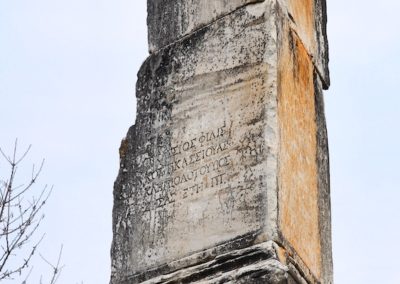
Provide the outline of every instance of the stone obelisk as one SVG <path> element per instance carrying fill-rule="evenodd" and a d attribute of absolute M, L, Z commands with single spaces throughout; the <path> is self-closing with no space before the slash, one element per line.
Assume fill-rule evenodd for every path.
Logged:
<path fill-rule="evenodd" d="M 328 51 L 326 31 L 326 0 L 148 0 L 148 16 L 149 56 L 139 72 L 136 92 L 138 108 L 136 122 L 130 129 L 120 148 L 120 170 L 114 189 L 112 264 L 111 284 L 156 283 L 332 283 L 332 269 L 328 148 L 322 90 L 329 88 Z"/>

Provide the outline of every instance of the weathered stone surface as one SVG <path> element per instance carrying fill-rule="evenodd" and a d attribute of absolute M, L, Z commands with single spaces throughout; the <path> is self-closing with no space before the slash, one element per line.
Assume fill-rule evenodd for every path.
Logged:
<path fill-rule="evenodd" d="M 267 242 L 242 249 L 233 250 L 223 254 L 212 257 L 205 262 L 192 266 L 185 267 L 177 271 L 150 279 L 142 283 L 149 284 L 176 283 L 253 283 L 257 280 L 261 283 L 269 283 L 273 284 L 286 283 L 291 276 L 288 268 L 279 261 L 276 251 L 277 244 L 271 242 Z M 137 282 L 138 279 L 133 277 L 127 280 L 127 283 Z"/>
<path fill-rule="evenodd" d="M 264 190 L 266 186 L 276 187 L 276 176 L 277 124 L 275 116 L 276 102 L 274 96 L 276 72 L 271 73 L 276 54 L 267 48 L 275 45 L 273 35 L 275 25 L 270 16 L 271 8 L 263 7 L 250 7 L 240 10 L 201 30 L 191 37 L 161 51 L 148 59 L 139 74 L 137 93 L 139 111 L 135 127 L 127 134 L 128 152 L 121 165 L 122 170 L 117 183 L 116 196 L 122 203 L 117 208 L 116 232 L 123 237 L 117 243 L 126 243 L 125 251 L 133 252 L 117 265 L 126 266 L 127 272 L 136 273 L 150 267 L 155 267 L 170 261 L 253 232 L 264 231 L 270 235 L 276 230 L 269 227 L 276 215 L 276 205 L 268 206 L 268 192 Z"/>
<path fill-rule="evenodd" d="M 244 249 L 231 249 L 229 252 L 217 255 L 218 247 L 213 249 L 213 252 L 209 251 L 205 251 L 201 254 L 208 254 L 206 261 L 197 254 L 187 257 L 178 264 L 180 269 L 167 274 L 152 277 L 152 271 L 148 271 L 128 278 L 118 283 L 124 284 L 137 283 L 149 284 L 196 283 L 205 283 L 209 284 L 224 283 L 241 283 L 245 284 L 252 283 L 285 284 L 305 284 L 310 283 L 302 276 L 302 272 L 290 263 L 287 265 L 283 264 L 278 252 L 280 249 L 276 243 L 271 241 L 251 246 Z M 176 263 L 171 263 L 172 268 Z"/>
<path fill-rule="evenodd" d="M 326 0 L 305 0 L 301 1 L 295 0 L 287 0 L 285 1 L 281 1 L 281 5 L 288 16 L 290 27 L 297 35 L 299 40 L 310 55 L 310 59 L 315 66 L 317 72 L 320 76 L 325 89 L 329 88 L 330 82 L 328 64 L 329 63 L 327 34 L 326 27 L 327 21 Z"/>
<path fill-rule="evenodd" d="M 111 284 L 149 283 L 332 283 L 330 235 L 329 173 L 326 132 L 323 110 L 322 87 L 326 85 L 326 80 L 302 31 L 312 39 L 316 24 L 307 21 L 301 13 L 287 12 L 294 7 L 285 1 L 214 1 L 208 10 L 203 1 L 194 2 L 162 1 L 149 0 L 149 43 L 158 45 L 143 65 L 138 75 L 137 91 L 138 109 L 135 125 L 131 127 L 120 149 L 121 167 L 114 189 L 112 264 Z M 165 23 L 167 15 L 175 15 L 169 24 Z M 313 14 L 307 19 L 312 22 L 317 17 Z M 307 25 L 314 25 L 313 29 L 308 32 Z M 302 29 L 294 25 L 297 17 L 298 22 Z"/>
<path fill-rule="evenodd" d="M 322 257 L 321 261 L 322 267 L 322 283 L 332 283 L 333 267 L 332 259 L 331 224 L 331 215 L 330 192 L 329 160 L 328 137 L 327 133 L 325 115 L 323 93 L 323 84 L 319 78 L 318 74 L 314 73 L 314 82 L 316 114 L 317 134 L 317 154 L 318 176 L 318 205 L 320 214 L 319 217 L 319 228 L 320 232 Z"/>
<path fill-rule="evenodd" d="M 185 0 L 148 0 L 148 26 L 149 48 L 151 54 L 162 48 L 175 42 L 180 39 L 193 33 L 201 28 L 214 22 L 218 19 L 228 15 L 233 12 L 247 5 L 255 4 L 266 1 L 266 0 Z M 298 35 L 310 55 L 322 79 L 324 88 L 329 88 L 330 82 L 328 64 L 329 60 L 328 53 L 328 45 L 326 27 L 327 20 L 326 11 L 326 4 L 325 0 L 276 0 L 285 15 L 290 21 L 291 27 Z"/>
<path fill-rule="evenodd" d="M 148 24 L 149 46 L 150 52 L 152 53 L 203 27 L 228 14 L 248 4 L 262 2 L 265 0 L 220 0 L 216 1 L 212 0 L 148 0 Z"/>
<path fill-rule="evenodd" d="M 280 128 L 279 189 L 280 226 L 283 234 L 300 254 L 307 265 L 317 277 L 320 277 L 321 253 L 318 217 L 319 219 L 317 175 L 316 125 L 314 80 L 313 76 L 314 68 L 305 48 L 295 33 L 286 26 L 283 39 L 279 76 L 278 112 Z"/>

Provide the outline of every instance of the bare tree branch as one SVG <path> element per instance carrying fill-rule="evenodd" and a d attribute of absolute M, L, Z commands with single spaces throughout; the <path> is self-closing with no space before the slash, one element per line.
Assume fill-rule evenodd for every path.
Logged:
<path fill-rule="evenodd" d="M 16 186 L 18 168 L 22 163 L 31 149 L 31 145 L 19 156 L 17 152 L 18 148 L 18 140 L 16 140 L 14 146 L 12 154 L 9 156 L 0 148 L 1 155 L 9 166 L 9 172 L 8 177 L 0 179 L 0 280 L 12 279 L 16 276 L 19 275 L 29 267 L 31 261 L 44 237 L 43 234 L 36 242 L 34 237 L 44 217 L 41 211 L 49 198 L 53 188 L 49 189 L 47 185 L 43 187 L 40 192 L 36 192 L 33 187 L 42 171 L 44 164 L 44 159 L 41 163 L 37 170 L 33 164 L 30 177 L 27 182 Z M 50 284 L 54 284 L 57 280 L 62 269 L 60 263 L 62 252 L 62 246 L 61 248 L 56 266 L 51 264 L 41 256 L 53 269 L 52 276 Z M 28 278 L 32 271 L 32 267 L 22 282 L 22 284 L 26 284 Z"/>
<path fill-rule="evenodd" d="M 62 257 L 63 245 L 62 245 L 59 252 L 58 259 L 56 265 L 54 265 L 45 258 L 40 254 L 40 256 L 52 269 L 52 277 L 49 283 L 51 284 L 55 284 L 59 277 L 64 266 L 60 266 L 61 258 Z"/>

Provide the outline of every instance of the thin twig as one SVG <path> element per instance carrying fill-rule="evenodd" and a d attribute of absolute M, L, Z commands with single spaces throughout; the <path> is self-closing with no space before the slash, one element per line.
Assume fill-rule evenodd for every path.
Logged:
<path fill-rule="evenodd" d="M 42 171 L 44 164 L 44 159 L 37 170 L 33 164 L 31 175 L 29 181 L 23 185 L 15 186 L 19 166 L 24 160 L 31 149 L 31 145 L 25 150 L 21 156 L 17 155 L 18 145 L 18 140 L 16 139 L 14 145 L 13 151 L 11 156 L 6 155 L 4 151 L 0 148 L 1 155 L 8 163 L 10 168 L 9 177 L 0 179 L 0 273 L 0 281 L 4 279 L 14 279 L 14 276 L 22 273 L 29 265 L 38 247 L 44 238 L 44 233 L 37 242 L 32 243 L 34 235 L 37 231 L 44 217 L 41 212 L 52 191 L 53 187 L 49 189 L 46 184 L 38 196 L 33 195 L 31 199 L 27 197 Z M 61 248 L 57 263 L 53 268 L 53 272 L 50 284 L 54 284 L 58 278 L 62 268 L 60 265 L 62 250 L 62 246 Z M 17 252 L 21 249 L 27 250 L 27 254 L 23 257 Z M 28 278 L 32 272 L 31 268 L 22 283 L 26 283 Z"/>
<path fill-rule="evenodd" d="M 64 266 L 60 266 L 61 257 L 62 257 L 63 246 L 62 244 L 59 252 L 58 259 L 56 265 L 51 264 L 49 261 L 40 254 L 40 256 L 44 262 L 45 261 L 53 270 L 52 275 L 51 281 L 50 279 L 50 284 L 55 284 L 58 279 Z"/>

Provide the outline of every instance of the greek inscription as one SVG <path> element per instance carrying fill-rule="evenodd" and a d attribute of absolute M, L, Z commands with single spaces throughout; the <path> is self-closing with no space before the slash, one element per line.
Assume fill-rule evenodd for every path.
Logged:
<path fill-rule="evenodd" d="M 234 167 L 234 155 L 241 159 L 256 157 L 263 153 L 263 145 L 259 132 L 249 132 L 245 134 L 234 143 L 232 141 L 230 130 L 226 129 L 226 122 L 220 127 L 208 131 L 200 132 L 198 135 L 171 146 L 171 133 L 151 138 L 150 145 L 146 145 L 147 151 L 137 161 L 140 168 L 137 178 L 138 182 L 138 190 L 144 198 L 139 201 L 136 208 L 142 212 L 164 209 L 173 207 L 177 200 L 184 200 L 198 195 L 206 190 L 215 190 L 222 192 L 227 189 L 226 184 L 229 184 L 229 188 L 236 192 L 253 189 L 255 176 L 252 167 L 248 166 L 242 173 L 226 172 Z M 234 201 L 230 195 L 229 201 L 225 200 L 223 207 L 227 208 L 227 202 L 232 205 Z M 233 176 L 236 176 L 235 180 L 231 180 Z"/>
<path fill-rule="evenodd" d="M 223 184 L 223 178 L 225 175 L 225 173 L 224 173 L 222 174 L 221 174 L 211 178 L 211 187 L 213 187 Z"/>

